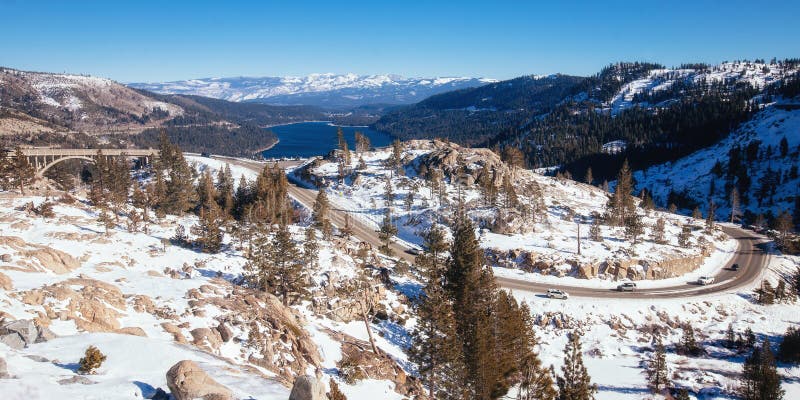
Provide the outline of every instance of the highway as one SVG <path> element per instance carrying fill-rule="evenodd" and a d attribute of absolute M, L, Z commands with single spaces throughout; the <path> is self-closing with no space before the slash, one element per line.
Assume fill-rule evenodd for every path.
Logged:
<path fill-rule="evenodd" d="M 549 289 L 558 289 L 566 291 L 573 297 L 649 299 L 682 298 L 728 292 L 747 286 L 759 279 L 769 260 L 769 254 L 764 250 L 767 239 L 750 231 L 724 226 L 723 231 L 738 241 L 738 247 L 735 254 L 723 268 L 716 274 L 714 283 L 704 286 L 692 282 L 666 287 L 647 289 L 641 289 L 631 292 L 621 292 L 611 289 L 603 289 L 563 285 L 554 285 L 504 277 L 496 277 L 497 284 L 508 289 L 543 294 Z M 354 237 L 377 248 L 381 245 L 376 229 L 355 218 L 350 218 L 350 226 Z M 289 195 L 296 201 L 309 209 L 313 207 L 317 191 L 300 187 L 290 182 Z M 267 163 L 217 156 L 213 158 L 260 172 Z M 396 256 L 412 264 L 415 256 L 409 253 L 409 248 L 392 241 L 390 245 Z M 329 215 L 332 223 L 338 227 L 344 227 L 346 210 L 337 209 L 333 203 Z M 278 161 L 279 166 L 284 167 L 297 166 L 300 161 Z M 736 272 L 729 268 L 734 264 L 738 264 L 739 268 Z"/>

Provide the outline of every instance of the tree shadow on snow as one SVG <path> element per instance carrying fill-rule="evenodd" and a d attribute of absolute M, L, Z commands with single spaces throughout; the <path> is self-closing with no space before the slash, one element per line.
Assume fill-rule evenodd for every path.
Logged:
<path fill-rule="evenodd" d="M 143 398 L 148 399 L 146 398 L 151 398 L 156 393 L 156 389 L 152 386 L 146 383 L 139 381 L 133 381 L 133 384 L 137 386 L 141 392 Z"/>
<path fill-rule="evenodd" d="M 79 363 L 54 363 L 54 365 L 71 371 L 76 374 L 80 366 Z"/>

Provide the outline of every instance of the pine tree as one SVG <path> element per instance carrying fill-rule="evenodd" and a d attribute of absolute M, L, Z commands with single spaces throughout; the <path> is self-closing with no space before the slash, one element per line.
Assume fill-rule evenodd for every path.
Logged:
<path fill-rule="evenodd" d="M 665 243 L 665 222 L 663 218 L 659 218 L 656 222 L 655 226 L 653 227 L 652 234 L 652 240 L 656 243 L 661 244 Z"/>
<path fill-rule="evenodd" d="M 777 371 L 775 359 L 771 349 L 769 340 L 765 339 L 762 346 L 754 348 L 752 354 L 746 358 L 743 366 L 743 370 L 740 380 L 740 384 L 737 390 L 738 397 L 744 400 L 782 400 L 786 392 L 781 387 L 781 380 Z"/>
<path fill-rule="evenodd" d="M 234 201 L 234 188 L 235 184 L 229 164 L 226 164 L 224 168 L 218 170 L 216 188 L 217 196 L 216 201 L 225 215 L 233 215 Z"/>
<path fill-rule="evenodd" d="M 779 347 L 779 356 L 780 360 L 789 363 L 797 364 L 800 360 L 800 328 L 796 327 L 789 327 L 784 335 Z"/>
<path fill-rule="evenodd" d="M 10 163 L 10 175 L 15 183 L 20 192 L 20 194 L 25 195 L 25 187 L 31 183 L 35 177 L 35 169 L 28 161 L 27 157 L 22 152 L 21 148 L 17 147 L 14 154 L 13 158 Z"/>
<path fill-rule="evenodd" d="M 598 389 L 596 385 L 591 383 L 591 379 L 586 368 L 583 363 L 580 336 L 577 331 L 573 331 L 569 335 L 568 341 L 564 350 L 565 355 L 564 360 L 564 364 L 561 370 L 563 374 L 557 377 L 558 395 L 558 400 L 593 400 Z"/>
<path fill-rule="evenodd" d="M 163 201 L 162 206 L 166 213 L 173 214 L 182 214 L 194 208 L 196 199 L 193 184 L 193 171 L 179 150 L 175 150 L 173 163 L 168 171 L 168 175 L 169 179 L 165 182 L 166 189 Z"/>
<path fill-rule="evenodd" d="M 586 172 L 584 180 L 584 182 L 590 185 L 593 183 L 594 179 L 591 167 L 588 167 Z"/>
<path fill-rule="evenodd" d="M 731 209 L 730 222 L 733 223 L 741 216 L 739 209 L 740 205 L 739 192 L 735 187 L 731 189 L 730 196 L 730 203 Z"/>
<path fill-rule="evenodd" d="M 268 245 L 264 237 L 256 237 L 252 244 L 253 248 L 248 255 L 248 262 L 244 269 L 248 272 L 250 284 L 269 292 L 281 299 L 284 305 L 289 305 L 290 295 L 301 297 L 307 295 L 306 280 L 306 274 L 300 261 L 301 257 L 286 225 L 281 223 Z M 259 236 L 264 234 L 259 232 Z"/>
<path fill-rule="evenodd" d="M 544 368 L 535 353 L 531 356 L 525 357 L 522 361 L 520 371 L 520 381 L 517 393 L 516 400 L 555 400 L 558 394 L 554 386 L 552 375 L 550 369 Z"/>
<path fill-rule="evenodd" d="M 708 214 L 706 220 L 706 230 L 710 231 L 714 226 L 716 207 L 716 206 L 713 201 L 709 201 L 708 212 Z"/>
<path fill-rule="evenodd" d="M 328 216 L 330 205 L 326 192 L 322 187 L 319 190 L 313 206 L 312 217 L 315 226 L 321 229 L 324 238 L 330 238 L 332 231 L 332 226 Z"/>
<path fill-rule="evenodd" d="M 627 237 L 631 240 L 632 244 L 636 244 L 638 239 L 644 232 L 644 225 L 641 218 L 635 211 L 626 218 L 625 223 L 625 233 Z"/>
<path fill-rule="evenodd" d="M 402 175 L 403 171 L 402 170 L 402 142 L 397 138 L 392 144 L 392 154 L 389 160 L 391 169 L 393 173 L 397 173 L 398 175 Z"/>
<path fill-rule="evenodd" d="M 786 283 L 784 279 L 779 279 L 778 283 L 775 289 L 775 299 L 778 303 L 782 303 L 786 301 L 787 299 Z"/>
<path fill-rule="evenodd" d="M 424 249 L 426 250 L 415 259 L 415 263 L 419 268 L 428 283 L 434 282 L 441 286 L 444 284 L 444 276 L 446 269 L 446 263 L 445 254 L 448 249 L 444 229 L 437 225 L 433 225 L 429 230 L 422 235 L 424 242 Z"/>
<path fill-rule="evenodd" d="M 456 316 L 457 332 L 462 346 L 467 373 L 465 386 L 475 394 L 468 398 L 483 399 L 490 399 L 498 393 L 498 385 L 502 371 L 498 364 L 498 358 L 495 353 L 497 337 L 493 334 L 495 323 L 492 311 L 497 290 L 491 270 L 484 265 L 482 251 L 478 244 L 472 223 L 463 213 L 459 212 L 456 224 L 453 228 L 453 240 L 450 251 L 450 260 L 446 274 L 446 292 L 452 300 Z"/>
<path fill-rule="evenodd" d="M 391 208 L 393 204 L 395 197 L 392 183 L 391 178 L 387 176 L 385 180 L 384 189 L 384 200 L 386 204 L 386 207 Z"/>
<path fill-rule="evenodd" d="M 679 347 L 679 353 L 696 357 L 705 353 L 705 351 L 702 347 L 697 341 L 695 337 L 695 329 L 689 324 L 687 323 L 682 327 L 683 333 Z"/>
<path fill-rule="evenodd" d="M 676 398 L 676 400 L 691 400 L 688 390 L 684 388 L 680 388 L 678 391 Z"/>
<path fill-rule="evenodd" d="M 380 250 L 385 254 L 389 256 L 393 256 L 393 251 L 390 246 L 391 240 L 392 237 L 397 234 L 397 227 L 393 224 L 392 220 L 391 211 L 388 207 L 385 212 L 384 218 L 382 222 L 378 236 L 382 243 Z"/>
<path fill-rule="evenodd" d="M 412 345 L 409 350 L 409 359 L 418 366 L 418 370 L 428 388 L 430 399 L 444 399 L 455 398 L 461 387 L 465 375 L 463 357 L 456 333 L 456 324 L 453 309 L 442 288 L 436 281 L 429 281 L 425 291 L 425 295 L 422 299 L 417 311 L 417 324 L 412 334 L 413 340 Z"/>
<path fill-rule="evenodd" d="M 613 195 L 609 203 L 609 219 L 614 225 L 621 226 L 625 223 L 625 221 L 631 214 L 636 212 L 635 207 L 634 200 L 631 194 L 633 187 L 633 178 L 627 160 L 625 160 L 619 172 L 617 179 L 617 184 Z"/>
<path fill-rule="evenodd" d="M 678 244 L 680 247 L 684 247 L 684 248 L 688 246 L 691 238 L 692 237 L 691 232 L 691 226 L 687 225 L 683 225 L 681 229 L 681 233 L 679 233 L 678 238 Z"/>
<path fill-rule="evenodd" d="M 667 386 L 668 382 L 668 378 L 665 347 L 664 347 L 661 336 L 657 334 L 655 338 L 655 348 L 648 362 L 646 371 L 650 387 L 657 393 Z"/>
<path fill-rule="evenodd" d="M 317 241 L 316 231 L 312 226 L 308 226 L 305 231 L 305 235 L 303 245 L 303 263 L 313 269 L 317 267 L 318 257 L 319 245 Z"/>
<path fill-rule="evenodd" d="M 775 292 L 770 282 L 766 280 L 763 280 L 761 286 L 755 290 L 757 297 L 757 303 L 764 305 L 770 305 L 774 304 L 775 300 Z"/>
<path fill-rule="evenodd" d="M 208 207 L 202 207 L 199 213 L 198 225 L 192 226 L 191 231 L 197 238 L 196 242 L 202 252 L 209 253 L 216 253 L 220 251 L 223 239 L 223 233 L 221 225 L 223 220 L 219 208 L 215 202 L 211 202 Z"/>
<path fill-rule="evenodd" d="M 775 227 L 780 233 L 780 244 L 784 245 L 789 232 L 793 229 L 793 219 L 791 215 L 787 210 L 783 210 L 777 218 L 775 223 Z"/>
<path fill-rule="evenodd" d="M 735 347 L 736 343 L 736 338 L 732 323 L 730 323 L 726 331 L 726 347 L 731 349 Z"/>
<path fill-rule="evenodd" d="M 108 236 L 111 229 L 115 227 L 115 223 L 113 217 L 109 213 L 106 207 L 101 207 L 98 217 L 98 221 L 102 224 L 105 230 L 105 235 Z"/>
<path fill-rule="evenodd" d="M 280 224 L 278 230 L 273 237 L 270 255 L 275 283 L 276 295 L 280 297 L 285 305 L 289 305 L 289 296 L 293 294 L 299 296 L 303 296 L 307 294 L 306 283 L 306 274 L 300 261 L 300 257 L 290 233 L 285 224 Z"/>
<path fill-rule="evenodd" d="M 589 230 L 589 236 L 590 240 L 598 242 L 602 242 L 603 240 L 599 218 L 600 217 L 594 217 Z"/>
<path fill-rule="evenodd" d="M 703 217 L 699 207 L 695 207 L 692 212 L 692 218 L 697 219 L 702 219 Z"/>
<path fill-rule="evenodd" d="M 518 207 L 518 197 L 508 174 L 505 174 L 503 178 L 503 187 L 505 203 L 504 206 L 506 208 Z"/>

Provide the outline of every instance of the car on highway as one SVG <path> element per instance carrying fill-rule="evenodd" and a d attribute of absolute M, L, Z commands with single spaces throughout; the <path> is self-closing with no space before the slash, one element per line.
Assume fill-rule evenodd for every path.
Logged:
<path fill-rule="evenodd" d="M 739 269 L 739 265 L 738 263 L 734 263 L 730 268 L 731 271 L 738 271 Z"/>
<path fill-rule="evenodd" d="M 636 284 L 632 282 L 627 282 L 617 286 L 617 290 L 621 292 L 626 291 L 635 291 L 637 288 Z"/>
<path fill-rule="evenodd" d="M 415 248 L 410 248 L 406 250 L 405 249 L 405 253 L 416 256 L 422 254 L 422 253 L 419 249 Z"/>
<path fill-rule="evenodd" d="M 698 284 L 701 285 L 708 285 L 713 283 L 714 281 L 714 277 L 710 276 L 701 276 L 697 281 Z"/>
<path fill-rule="evenodd" d="M 555 289 L 548 289 L 547 292 L 547 297 L 553 299 L 561 299 L 565 300 L 569 298 L 569 296 L 567 292 L 561 290 Z"/>

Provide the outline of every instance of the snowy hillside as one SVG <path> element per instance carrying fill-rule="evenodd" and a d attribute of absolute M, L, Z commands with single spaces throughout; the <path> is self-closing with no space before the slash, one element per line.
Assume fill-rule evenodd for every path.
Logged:
<path fill-rule="evenodd" d="M 768 85 L 778 81 L 787 75 L 797 71 L 797 67 L 791 68 L 779 65 L 756 62 L 728 62 L 704 68 L 664 69 L 650 70 L 645 77 L 628 82 L 604 105 L 614 114 L 633 107 L 662 107 L 675 100 L 674 96 L 651 103 L 646 100 L 646 96 L 656 97 L 668 93 L 670 89 L 703 83 L 707 84 L 727 82 L 729 84 L 747 83 L 757 88 L 762 89 Z"/>
<path fill-rule="evenodd" d="M 325 387 L 332 378 L 350 399 L 401 399 L 406 390 L 419 390 L 403 350 L 407 344 L 408 299 L 403 295 L 419 285 L 391 271 L 386 286 L 377 283 L 374 299 L 383 316 L 371 324 L 380 353 L 358 356 L 369 378 L 344 383 L 338 372 L 339 366 L 369 339 L 363 321 L 352 312 L 353 302 L 344 290 L 355 275 L 364 274 L 352 255 L 359 243 L 337 238 L 319 241 L 318 266 L 308 267 L 312 300 L 288 308 L 273 296 L 241 286 L 245 256 L 230 232 L 225 235 L 223 252 L 209 255 L 171 240 L 180 225 L 192 239 L 196 216 L 167 217 L 134 229 L 125 213 L 107 230 L 98 220 L 98 211 L 79 194 L 77 203 L 68 197 L 19 196 L 4 191 L 0 196 L 0 359 L 0 391 L 5 399 L 95 398 L 116 399 L 152 398 L 159 388 L 169 392 L 166 371 L 179 360 L 193 360 L 213 379 L 231 389 L 235 398 L 286 400 L 295 376 L 318 374 Z M 97 347 L 108 357 L 95 374 L 77 374 L 78 362 L 90 344 Z M 34 340 L 19 342 L 1 328 L 14 321 L 35 326 Z M 52 201 L 54 216 L 46 218 L 31 213 L 25 204 L 38 205 Z M 196 156 L 197 169 L 217 172 L 225 164 Z M 294 240 L 301 242 L 305 223 L 289 227 Z M 255 172 L 234 167 L 234 173 L 253 181 Z M 391 266 L 379 256 L 370 262 L 378 268 Z M 6 366 L 11 379 L 5 379 Z"/>
<path fill-rule="evenodd" d="M 422 78 L 407 78 L 395 75 L 364 75 L 348 74 L 340 75 L 327 73 L 325 74 L 313 74 L 303 77 L 259 77 L 211 78 L 159 83 L 132 83 L 128 86 L 165 94 L 178 94 L 197 95 L 235 101 L 256 101 L 264 103 L 280 105 L 312 105 L 335 108 L 352 107 L 370 104 L 411 104 L 438 93 L 481 85 L 495 81 L 491 79 L 460 77 Z"/>
<path fill-rule="evenodd" d="M 387 178 L 391 181 L 395 199 L 391 204 L 400 239 L 415 244 L 421 244 L 420 234 L 434 222 L 446 224 L 452 217 L 459 194 L 464 197 L 469 215 L 483 227 L 478 230 L 480 245 L 486 250 L 489 262 L 499 261 L 493 270 L 496 276 L 530 280 L 547 284 L 612 288 L 616 285 L 599 279 L 578 279 L 568 261 L 588 264 L 610 257 L 622 258 L 639 256 L 642 261 L 651 261 L 697 252 L 700 232 L 695 232 L 692 245 L 682 248 L 674 241 L 680 225 L 703 224 L 689 218 L 658 212 L 647 212 L 644 218 L 651 227 L 656 217 L 667 220 L 669 243 L 657 244 L 647 239 L 632 247 L 618 228 L 602 225 L 603 242 L 591 241 L 586 237 L 592 214 L 604 211 L 606 194 L 597 188 L 567 180 L 559 180 L 519 170 L 514 184 L 523 204 L 536 202 L 529 185 L 534 182 L 541 188 L 547 216 L 534 223 L 515 224 L 519 232 L 496 233 L 492 209 L 482 204 L 482 192 L 473 185 L 470 174 L 490 165 L 501 168 L 484 149 L 463 149 L 451 144 L 411 141 L 403 147 L 403 174 L 393 174 L 388 166 L 393 151 L 386 149 L 360 154 L 367 168 L 357 169 L 358 156 L 353 154 L 352 172 L 340 184 L 336 162 L 318 161 L 294 172 L 295 179 L 327 184 L 327 195 L 337 207 L 347 210 L 350 216 L 379 228 L 386 208 L 385 190 Z M 653 351 L 653 332 L 660 332 L 666 346 L 669 380 L 674 387 L 688 389 L 692 399 L 729 399 L 737 386 L 744 356 L 742 351 L 726 347 L 725 336 L 729 325 L 739 336 L 751 328 L 758 341 L 768 337 L 774 344 L 787 328 L 800 323 L 797 304 L 756 305 L 752 292 L 757 282 L 737 290 L 689 299 L 645 299 L 577 297 L 565 301 L 548 299 L 543 294 L 513 289 L 514 297 L 529 304 L 541 344 L 538 350 L 544 366 L 560 369 L 567 333 L 576 330 L 583 335 L 585 362 L 594 382 L 600 387 L 596 399 L 644 399 L 663 398 L 650 393 L 644 368 Z M 432 160 L 446 160 L 447 149 L 453 147 L 468 170 L 462 177 L 462 188 L 451 179 L 445 185 L 442 204 L 419 174 L 420 166 L 448 168 L 446 161 L 435 164 Z M 713 238 L 715 250 L 697 274 L 686 274 L 679 278 L 637 282 L 641 288 L 688 282 L 701 274 L 709 274 L 725 262 L 735 248 L 735 242 L 719 237 Z M 760 277 L 774 283 L 792 274 L 800 265 L 800 258 L 776 254 Z M 491 256 L 527 252 L 542 260 L 554 260 L 550 271 L 521 272 L 518 259 Z M 788 399 L 800 395 L 800 367 L 780 364 Z M 681 353 L 678 344 L 690 325 L 704 350 L 702 356 Z M 576 256 L 576 219 L 584 216 L 582 256 Z M 411 207 L 406 204 L 409 193 L 414 193 Z M 569 209 L 577 216 L 563 220 Z"/>
<path fill-rule="evenodd" d="M 0 105 L 11 111 L 20 110 L 19 114 L 14 113 L 0 117 L 0 134 L 10 134 L 23 132 L 60 130 L 66 127 L 70 129 L 87 131 L 108 130 L 110 125 L 116 130 L 123 130 L 127 128 L 154 126 L 166 118 L 180 116 L 185 111 L 180 106 L 151 98 L 116 82 L 108 79 L 78 75 L 39 73 L 0 68 Z"/>
<path fill-rule="evenodd" d="M 563 282 L 564 277 L 589 278 L 593 285 L 602 285 L 603 280 L 672 278 L 700 268 L 704 257 L 713 254 L 717 265 L 736 247 L 721 231 L 707 237 L 695 228 L 692 239 L 697 246 L 679 246 L 678 237 L 683 224 L 701 226 L 701 222 L 672 214 L 647 210 L 643 216 L 644 232 L 635 245 L 625 239 L 625 228 L 599 223 L 600 241 L 588 240 L 590 227 L 605 211 L 608 194 L 595 187 L 568 180 L 560 180 L 525 170 L 512 171 L 500 161 L 499 157 L 487 149 L 469 149 L 437 141 L 411 141 L 404 144 L 404 175 L 393 174 L 387 165 L 392 153 L 390 149 L 354 155 L 350 167 L 351 174 L 342 183 L 338 183 L 338 164 L 334 162 L 314 162 L 306 172 L 295 172 L 296 179 L 301 180 L 303 173 L 310 173 L 314 180 L 328 183 L 328 196 L 352 216 L 378 229 L 383 221 L 387 206 L 391 208 L 399 239 L 415 245 L 422 245 L 421 235 L 434 223 L 445 223 L 452 218 L 459 195 L 463 197 L 466 209 L 480 228 L 479 241 L 486 251 L 489 261 L 498 267 L 497 274 L 550 282 Z M 511 183 L 516 189 L 519 207 L 503 207 L 503 195 L 499 194 L 495 205 L 485 204 L 481 187 L 475 183 L 493 169 L 498 171 L 495 177 L 498 192 L 503 192 L 500 182 L 506 174 L 513 175 Z M 442 195 L 420 173 L 421 169 L 445 171 Z M 650 238 L 657 219 L 664 219 L 665 241 L 660 244 Z M 459 161 L 465 164 L 469 183 L 459 185 L 451 172 L 460 170 Z M 392 182 L 393 201 L 387 205 L 385 194 L 387 178 Z M 579 227 L 577 221 L 581 226 L 581 253 L 577 254 L 577 236 Z M 680 260 L 681 267 L 673 272 L 667 265 Z M 359 157 L 363 158 L 366 168 L 358 169 Z M 605 286 L 614 287 L 613 281 Z"/>
<path fill-rule="evenodd" d="M 685 203 L 676 205 L 689 211 L 696 203 L 705 215 L 708 211 L 708 199 L 712 198 L 716 208 L 717 219 L 729 220 L 731 211 L 731 192 L 735 187 L 738 193 L 740 214 L 748 211 L 753 214 L 747 218 L 752 222 L 754 215 L 770 213 L 775 216 L 785 210 L 793 213 L 797 211 L 796 199 L 800 194 L 800 179 L 797 174 L 800 163 L 800 110 L 778 104 L 771 104 L 749 121 L 736 129 L 730 136 L 713 146 L 701 150 L 674 162 L 655 166 L 635 173 L 637 188 L 651 191 L 658 204 L 666 205 L 676 199 L 687 199 Z M 780 143 L 785 140 L 785 155 Z M 735 158 L 732 165 L 731 157 L 734 153 Z M 670 199 L 670 191 L 675 194 Z"/>

